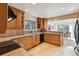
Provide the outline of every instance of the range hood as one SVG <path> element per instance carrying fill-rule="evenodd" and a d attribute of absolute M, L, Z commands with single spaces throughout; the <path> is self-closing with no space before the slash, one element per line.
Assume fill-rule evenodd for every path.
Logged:
<path fill-rule="evenodd" d="M 10 6 L 8 6 L 8 21 L 14 20 L 17 16 L 16 16 Z"/>

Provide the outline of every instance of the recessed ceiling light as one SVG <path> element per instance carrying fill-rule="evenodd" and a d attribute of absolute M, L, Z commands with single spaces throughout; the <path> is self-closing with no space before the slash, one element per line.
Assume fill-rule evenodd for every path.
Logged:
<path fill-rule="evenodd" d="M 32 3 L 32 5 L 36 5 L 36 3 Z"/>
<path fill-rule="evenodd" d="M 62 8 L 60 9 L 65 10 L 67 8 Z"/>
<path fill-rule="evenodd" d="M 28 10 L 24 10 L 27 12 L 28 12 Z"/>
<path fill-rule="evenodd" d="M 32 14 L 32 16 L 36 16 L 36 14 Z"/>

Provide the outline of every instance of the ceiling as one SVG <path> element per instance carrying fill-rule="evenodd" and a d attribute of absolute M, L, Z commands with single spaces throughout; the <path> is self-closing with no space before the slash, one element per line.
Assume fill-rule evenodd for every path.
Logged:
<path fill-rule="evenodd" d="M 26 11 L 26 14 L 28 14 L 38 17 L 52 17 L 66 14 L 74 12 L 79 10 L 79 3 L 38 3 L 34 4 L 30 3 L 9 3 L 9 5 L 13 6 L 19 9 Z"/>

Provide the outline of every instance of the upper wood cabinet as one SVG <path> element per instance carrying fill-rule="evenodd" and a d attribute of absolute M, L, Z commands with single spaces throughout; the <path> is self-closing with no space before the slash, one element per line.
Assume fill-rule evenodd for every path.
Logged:
<path fill-rule="evenodd" d="M 40 31 L 46 31 L 46 26 L 47 28 L 46 24 L 47 26 L 47 19 L 45 18 L 37 18 L 37 29 L 40 29 Z"/>
<path fill-rule="evenodd" d="M 7 27 L 7 3 L 0 3 L 0 33 L 4 33 L 6 31 Z"/>
<path fill-rule="evenodd" d="M 24 11 L 18 9 L 14 7 L 10 6 L 10 7 L 13 11 L 16 16 L 17 16 L 14 20 L 7 22 L 7 29 L 21 29 L 25 26 L 23 26 L 24 16 Z"/>

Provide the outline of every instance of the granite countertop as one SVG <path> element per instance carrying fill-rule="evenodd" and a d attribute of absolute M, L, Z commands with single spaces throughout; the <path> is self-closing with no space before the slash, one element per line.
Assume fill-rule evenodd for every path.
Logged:
<path fill-rule="evenodd" d="M 18 32 L 12 33 L 13 32 L 9 33 L 0 34 L 0 42 L 1 42 L 14 39 L 16 38 L 28 36 L 40 34 L 43 32 L 34 32 L 36 33 L 30 32 Z"/>
<path fill-rule="evenodd" d="M 28 36 L 36 34 L 46 33 L 53 34 L 61 34 L 63 32 L 17 32 L 15 33 L 8 33 L 0 34 L 0 38 L 7 38 L 11 37 L 9 38 L 16 37 L 21 37 Z"/>
<path fill-rule="evenodd" d="M 21 31 L 17 30 L 19 31 L 12 30 L 8 30 L 10 31 L 6 31 L 6 33 L 0 34 L 0 42 L 1 42 L 14 39 L 16 38 L 28 36 L 40 34 L 44 33 L 57 34 L 62 34 L 59 32 L 29 32 L 23 31 L 19 30 Z"/>
<path fill-rule="evenodd" d="M 46 32 L 43 33 L 54 34 L 64 34 L 62 32 L 50 31 Z"/>

